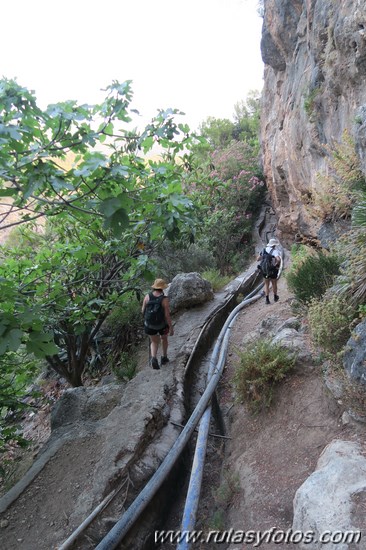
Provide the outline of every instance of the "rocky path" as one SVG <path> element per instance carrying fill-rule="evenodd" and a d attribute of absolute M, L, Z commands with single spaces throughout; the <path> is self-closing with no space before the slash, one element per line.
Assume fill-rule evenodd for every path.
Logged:
<path fill-rule="evenodd" d="M 238 316 L 232 329 L 227 364 L 218 391 L 229 440 L 210 440 L 207 465 L 197 527 L 206 531 L 213 529 L 263 532 L 274 527 L 285 532 L 291 528 L 293 516 L 293 500 L 296 490 L 313 471 L 320 454 L 328 443 L 337 438 L 357 441 L 366 437 L 364 425 L 352 421 L 342 422 L 343 408 L 328 391 L 323 382 L 322 367 L 304 332 L 307 349 L 296 368 L 276 389 L 273 405 L 267 412 L 253 417 L 243 404 L 237 402 L 232 380 L 238 361 L 238 351 L 243 349 L 249 333 L 254 337 L 275 335 L 281 325 L 293 316 L 291 305 L 292 298 L 283 276 L 279 283 L 280 302 L 269 306 L 260 300 L 243 310 Z M 157 439 L 148 454 L 138 463 L 141 471 L 157 464 L 171 444 L 177 429 L 167 422 L 167 412 L 172 405 L 172 391 L 182 385 L 182 368 L 176 360 L 167 370 L 153 371 L 147 367 L 147 351 L 145 347 L 141 352 L 139 372 L 119 405 L 120 394 L 118 389 L 108 405 L 108 428 L 97 422 L 95 431 L 91 429 L 96 408 L 105 409 L 106 403 L 102 400 L 86 400 L 82 413 L 87 415 L 85 424 L 76 423 L 79 438 L 65 443 L 60 451 L 49 458 L 35 482 L 0 518 L 1 548 L 5 550 L 56 550 L 58 546 L 112 487 L 110 480 L 123 470 L 123 464 L 132 460 L 134 452 L 149 425 L 148 433 L 151 438 L 163 424 L 168 425 L 169 439 Z M 207 314 L 194 310 L 193 317 L 187 312 L 176 318 L 176 339 L 172 343 L 171 352 L 183 358 L 193 344 Z M 109 515 L 109 522 L 115 521 L 126 503 L 123 497 Z M 95 547 L 92 533 L 74 548 L 87 549 Z M 247 546 L 235 541 L 219 547 L 229 550 L 244 550 Z M 197 543 L 193 548 L 214 550 L 218 547 L 215 543 Z M 178 423 L 183 421 L 179 407 L 170 409 Z M 224 499 L 217 497 L 230 479 L 230 487 Z M 220 507 L 224 512 L 224 522 L 213 517 Z M 282 546 L 273 542 L 261 546 L 273 550 Z M 111 442 L 105 447 L 106 430 L 111 436 Z M 124 436 L 124 445 L 116 446 L 114 442 Z M 107 474 L 103 465 L 106 459 L 110 466 Z M 129 419 L 135 419 L 127 435 Z M 286 544 L 286 548 L 300 548 L 295 545 Z M 175 518 L 178 529 L 180 515 Z"/>
<path fill-rule="evenodd" d="M 28 472 L 13 488 L 0 499 L 0 526 L 1 550 L 56 550 L 110 492 L 124 484 L 125 490 L 121 491 L 108 508 L 106 518 L 95 521 L 89 533 L 78 540 L 75 549 L 93 549 L 99 540 L 128 507 L 167 454 L 180 432 L 185 419 L 184 388 L 187 364 L 206 321 L 218 310 L 222 312 L 241 280 L 233 281 L 233 286 L 217 293 L 212 301 L 174 316 L 175 336 L 170 339 L 169 354 L 172 361 L 156 372 L 149 366 L 147 340 L 141 350 L 137 375 L 127 384 L 110 384 L 94 388 L 79 388 L 65 392 L 53 409 L 51 436 Z M 141 547 L 137 540 L 135 548 Z"/>
<path fill-rule="evenodd" d="M 284 531 L 291 529 L 293 517 L 293 500 L 296 491 L 314 470 L 321 452 L 334 439 L 364 441 L 366 433 L 365 425 L 349 420 L 346 424 L 342 420 L 343 406 L 337 402 L 326 387 L 322 376 L 322 364 L 317 361 L 317 354 L 308 341 L 304 354 L 305 358 L 298 362 L 296 369 L 276 389 L 273 403 L 268 411 L 255 416 L 249 413 L 244 404 L 235 401 L 232 379 L 238 360 L 237 352 L 242 349 L 248 333 L 255 337 L 275 335 L 282 323 L 293 316 L 291 305 L 292 298 L 283 276 L 279 283 L 280 302 L 267 306 L 262 300 L 241 313 L 234 327 L 230 343 L 230 353 L 224 378 L 221 385 L 221 399 L 227 412 L 226 420 L 231 438 L 226 446 L 223 472 L 229 472 L 232 479 L 236 480 L 232 497 L 228 503 L 226 527 L 241 531 L 255 530 L 262 533 L 272 528 Z M 290 544 L 282 545 L 277 542 L 267 542 L 260 547 L 270 550 L 286 547 L 295 549 L 300 546 Z M 252 546 L 235 543 L 227 545 L 229 550 L 243 550 Z"/>

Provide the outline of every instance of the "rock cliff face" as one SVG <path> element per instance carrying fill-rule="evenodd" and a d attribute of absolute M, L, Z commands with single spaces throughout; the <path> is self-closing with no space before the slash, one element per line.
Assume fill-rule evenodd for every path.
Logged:
<path fill-rule="evenodd" d="M 354 139 L 365 174 L 366 172 L 366 0 L 264 0 L 264 16 L 261 46 L 262 57 L 265 65 L 261 133 L 264 172 L 278 219 L 278 234 L 284 241 L 293 242 L 296 237 L 316 237 L 321 222 L 313 207 L 313 196 L 321 186 L 320 174 L 327 174 L 329 163 L 327 148 L 333 142 L 340 142 L 346 129 Z"/>

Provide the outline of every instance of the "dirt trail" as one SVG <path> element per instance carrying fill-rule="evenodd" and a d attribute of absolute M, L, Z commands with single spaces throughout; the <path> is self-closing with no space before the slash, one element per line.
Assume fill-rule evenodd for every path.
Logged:
<path fill-rule="evenodd" d="M 228 440 L 223 451 L 221 444 L 216 447 L 208 458 L 197 529 L 216 528 L 209 519 L 217 505 L 213 494 L 223 477 L 229 473 L 236 481 L 226 505 L 226 520 L 224 529 L 263 531 L 272 527 L 285 530 L 291 528 L 293 509 L 293 500 L 296 490 L 313 471 L 320 454 L 326 445 L 334 438 L 355 439 L 365 436 L 365 425 L 352 422 L 345 426 L 341 420 L 343 410 L 326 388 L 322 378 L 322 366 L 309 361 L 301 363 L 276 390 L 273 404 L 268 412 L 256 416 L 250 415 L 244 405 L 236 402 L 232 379 L 238 360 L 238 350 L 243 348 L 243 339 L 250 332 L 260 329 L 266 336 L 270 326 L 274 331 L 282 322 L 294 316 L 291 307 L 292 296 L 287 288 L 285 278 L 281 277 L 279 285 L 280 302 L 267 306 L 262 298 L 242 311 L 238 316 L 232 329 L 227 364 L 219 389 L 220 404 L 225 416 Z M 32 532 L 38 519 L 34 516 L 33 503 L 29 501 L 20 508 L 18 517 L 9 518 L 10 526 L 12 519 L 27 525 Z M 51 487 L 57 487 L 53 464 L 61 474 L 70 465 L 70 456 L 64 456 L 65 464 L 50 463 L 49 479 Z M 79 453 L 77 457 L 78 463 L 82 468 L 83 459 L 88 462 L 98 459 L 98 448 L 91 444 L 87 454 Z M 50 522 L 41 524 L 44 531 L 41 536 L 43 540 L 51 539 L 55 532 L 55 525 Z M 230 550 L 244 550 L 243 544 L 219 545 Z M 35 550 L 35 545 L 27 546 L 26 540 L 18 540 L 19 547 Z M 203 544 L 193 548 L 216 549 L 218 544 Z M 282 547 L 277 544 L 265 544 L 261 547 L 272 550 Z M 0 525 L 0 537 L 5 534 L 6 525 Z M 143 357 L 141 367 L 146 369 L 146 357 Z"/>
<path fill-rule="evenodd" d="M 279 282 L 280 302 L 267 306 L 263 299 L 242 312 L 234 325 L 230 342 L 229 356 L 220 391 L 222 403 L 228 412 L 226 421 L 229 426 L 230 441 L 226 446 L 223 472 L 230 472 L 236 481 L 236 486 L 227 511 L 227 529 L 263 531 L 272 527 L 285 531 L 291 527 L 293 515 L 293 500 L 296 490 L 314 470 L 319 456 L 326 445 L 336 438 L 349 439 L 365 439 L 366 425 L 354 422 L 344 426 L 341 420 L 343 410 L 325 386 L 322 376 L 322 365 L 316 364 L 314 360 L 299 363 L 294 372 L 276 388 L 273 403 L 268 411 L 253 417 L 243 404 L 236 403 L 232 383 L 232 378 L 238 359 L 237 351 L 243 348 L 243 339 L 246 334 L 261 327 L 264 336 L 269 332 L 263 326 L 263 321 L 269 318 L 265 325 L 271 325 L 274 329 L 293 315 L 290 304 L 293 298 L 287 288 L 285 279 L 283 276 Z M 279 544 L 269 543 L 261 546 L 269 550 L 277 549 Z M 244 545 L 231 543 L 228 548 L 232 550 L 244 549 Z M 299 548 L 295 545 L 286 544 L 286 548 Z"/>

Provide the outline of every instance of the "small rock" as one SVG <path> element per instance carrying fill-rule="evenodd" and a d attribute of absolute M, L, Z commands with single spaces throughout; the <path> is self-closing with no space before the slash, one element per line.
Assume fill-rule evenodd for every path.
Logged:
<path fill-rule="evenodd" d="M 348 412 L 345 411 L 342 415 L 341 420 L 343 425 L 348 425 L 350 423 L 351 419 L 351 418 Z"/>
<path fill-rule="evenodd" d="M 9 521 L 5 519 L 4 519 L 0 521 L 0 528 L 4 528 L 8 527 L 9 523 Z"/>

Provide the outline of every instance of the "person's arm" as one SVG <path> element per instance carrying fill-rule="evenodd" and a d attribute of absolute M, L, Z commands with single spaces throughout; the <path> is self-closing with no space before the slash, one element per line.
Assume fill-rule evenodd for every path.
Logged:
<path fill-rule="evenodd" d="M 146 305 L 149 299 L 149 297 L 147 294 L 144 298 L 142 306 L 142 313 L 144 316 L 144 310 L 145 312 Z"/>
<path fill-rule="evenodd" d="M 279 267 L 281 262 L 281 256 L 280 252 L 276 250 L 275 261 L 276 267 Z"/>
<path fill-rule="evenodd" d="M 174 329 L 172 323 L 170 312 L 169 303 L 169 301 L 167 297 L 165 297 L 162 302 L 163 307 L 166 321 L 169 327 L 169 332 L 170 336 L 173 336 L 174 334 Z"/>

